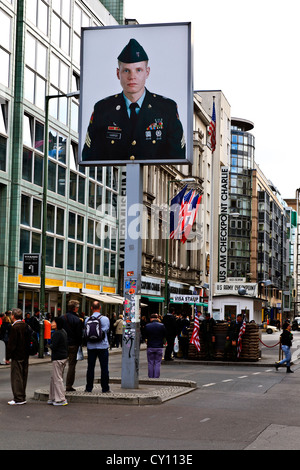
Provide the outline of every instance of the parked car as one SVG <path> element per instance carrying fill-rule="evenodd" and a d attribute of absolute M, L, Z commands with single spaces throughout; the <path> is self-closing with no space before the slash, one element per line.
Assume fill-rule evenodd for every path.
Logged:
<path fill-rule="evenodd" d="M 300 330 L 300 319 L 299 317 L 295 317 L 295 318 L 292 323 L 292 330 L 295 331 Z"/>
<path fill-rule="evenodd" d="M 278 332 L 279 331 L 277 327 L 273 325 L 268 324 L 265 322 L 263 322 L 263 323 L 259 325 L 259 328 L 264 330 L 266 333 L 271 334 L 274 332 Z"/>

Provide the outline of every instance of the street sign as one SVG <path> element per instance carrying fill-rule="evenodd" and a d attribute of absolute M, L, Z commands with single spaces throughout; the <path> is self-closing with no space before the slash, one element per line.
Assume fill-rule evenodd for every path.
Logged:
<path fill-rule="evenodd" d="M 23 276 L 40 276 L 40 254 L 35 254 L 29 253 L 31 254 L 23 254 Z"/>
<path fill-rule="evenodd" d="M 200 296 L 198 295 L 171 295 L 171 300 L 176 303 L 180 302 L 181 303 L 199 303 L 200 301 Z"/>

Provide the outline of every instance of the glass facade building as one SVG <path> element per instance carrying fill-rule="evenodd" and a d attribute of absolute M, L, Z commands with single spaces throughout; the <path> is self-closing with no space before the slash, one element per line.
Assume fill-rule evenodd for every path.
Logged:
<path fill-rule="evenodd" d="M 0 84 L 0 205 L 1 212 L 0 237 L 0 311 L 18 306 L 31 314 L 38 305 L 40 278 L 23 275 L 23 255 L 27 253 L 40 253 L 42 240 L 44 143 L 45 117 L 45 95 L 64 95 L 79 90 L 81 27 L 118 23 L 101 2 L 73 0 L 0 0 L 0 55 L 1 59 Z M 48 140 L 49 144 L 48 167 L 46 272 L 46 311 L 56 313 L 63 310 L 69 292 L 85 301 L 84 291 L 118 293 L 118 201 L 120 177 L 118 167 L 84 168 L 77 166 L 79 101 L 76 97 L 68 98 L 50 99 Z"/>
<path fill-rule="evenodd" d="M 251 230 L 251 214 L 252 192 L 252 170 L 254 166 L 254 161 L 255 141 L 254 137 L 249 131 L 254 127 L 252 123 L 246 120 L 231 118 L 231 154 L 230 177 L 230 202 L 229 225 L 228 268 L 228 277 L 241 278 L 247 278 L 247 275 L 250 271 L 250 252 Z"/>

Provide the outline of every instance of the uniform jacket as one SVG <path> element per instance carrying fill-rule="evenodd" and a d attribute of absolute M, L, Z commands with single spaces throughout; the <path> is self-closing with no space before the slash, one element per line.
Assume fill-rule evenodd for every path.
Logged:
<path fill-rule="evenodd" d="M 182 125 L 179 119 L 176 103 L 172 100 L 146 91 L 146 95 L 138 115 L 137 123 L 134 131 L 132 131 L 123 93 L 111 96 L 96 103 L 89 125 L 82 154 L 82 161 L 103 160 L 128 160 L 133 156 L 140 159 L 158 159 L 185 158 L 186 150 Z"/>

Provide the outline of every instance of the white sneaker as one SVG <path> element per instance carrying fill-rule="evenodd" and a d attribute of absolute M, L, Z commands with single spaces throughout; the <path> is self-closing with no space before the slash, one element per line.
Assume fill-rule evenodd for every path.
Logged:
<path fill-rule="evenodd" d="M 53 405 L 54 403 L 54 401 L 52 400 L 48 400 L 47 403 L 49 405 Z"/>
<path fill-rule="evenodd" d="M 8 405 L 21 405 L 26 404 L 26 401 L 20 402 L 16 402 L 13 400 L 12 400 L 8 402 Z"/>
<path fill-rule="evenodd" d="M 68 404 L 67 400 L 62 400 L 64 401 L 57 402 L 53 401 L 53 405 L 56 406 L 64 406 L 68 405 Z"/>

